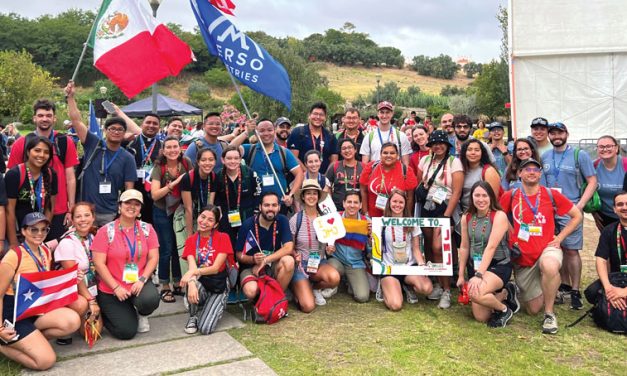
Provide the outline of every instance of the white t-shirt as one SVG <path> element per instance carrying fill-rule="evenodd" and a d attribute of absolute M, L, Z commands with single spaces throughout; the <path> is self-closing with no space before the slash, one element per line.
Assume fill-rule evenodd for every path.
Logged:
<path fill-rule="evenodd" d="M 381 155 L 381 149 L 382 143 L 392 142 L 398 145 L 399 141 L 396 137 L 400 136 L 400 146 L 401 144 L 400 156 L 411 155 L 413 152 L 409 141 L 405 134 L 397 129 L 392 129 L 395 127 L 391 127 L 389 131 L 383 131 L 378 128 L 372 130 L 372 136 L 369 134 L 365 134 L 360 150 L 360 155 L 368 156 L 370 161 L 380 161 Z"/>
<path fill-rule="evenodd" d="M 389 226 L 384 228 L 385 248 L 383 251 L 383 265 L 391 265 L 400 264 L 395 259 L 395 249 L 394 244 L 396 243 L 405 242 L 405 256 L 406 262 L 402 264 L 411 265 L 416 265 L 417 262 L 412 251 L 412 238 L 420 236 L 422 233 L 420 227 L 414 227 L 411 233 L 406 233 L 404 227 L 396 226 Z"/>

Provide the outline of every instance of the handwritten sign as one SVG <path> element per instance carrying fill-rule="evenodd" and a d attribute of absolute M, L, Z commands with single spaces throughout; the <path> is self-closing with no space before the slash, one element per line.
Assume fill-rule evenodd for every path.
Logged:
<path fill-rule="evenodd" d="M 336 212 L 322 216 L 318 217 L 313 221 L 314 227 L 318 241 L 332 245 L 334 245 L 336 240 L 342 238 L 347 234 L 340 214 Z"/>

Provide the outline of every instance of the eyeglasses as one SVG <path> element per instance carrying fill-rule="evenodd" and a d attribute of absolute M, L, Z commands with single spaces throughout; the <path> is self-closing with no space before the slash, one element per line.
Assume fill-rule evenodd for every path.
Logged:
<path fill-rule="evenodd" d="M 527 147 L 528 148 L 518 148 L 514 151 L 519 152 L 527 152 L 531 151 L 531 149 Z"/>
<path fill-rule="evenodd" d="M 107 130 L 112 133 L 122 133 L 126 130 L 125 129 L 120 127 L 121 128 L 115 127 L 111 127 L 107 128 Z"/>
<path fill-rule="evenodd" d="M 50 230 L 50 227 L 39 228 L 37 227 L 28 227 L 27 230 L 31 235 L 44 234 L 48 234 Z"/>
<path fill-rule="evenodd" d="M 456 124 L 455 129 L 469 129 L 472 127 L 469 125 L 457 125 Z"/>
<path fill-rule="evenodd" d="M 617 146 L 618 145 L 599 145 L 598 144 L 597 149 L 601 151 L 607 150 L 611 150 Z"/>
<path fill-rule="evenodd" d="M 345 146 L 341 147 L 342 152 L 343 151 L 354 150 L 355 148 L 351 145 L 349 146 Z"/>
<path fill-rule="evenodd" d="M 524 171 L 530 173 L 537 173 L 541 172 L 541 168 L 537 167 L 528 167 L 524 168 Z"/>

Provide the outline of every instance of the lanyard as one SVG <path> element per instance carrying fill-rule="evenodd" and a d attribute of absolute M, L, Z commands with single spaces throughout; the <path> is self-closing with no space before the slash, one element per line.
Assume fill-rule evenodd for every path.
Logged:
<path fill-rule="evenodd" d="M 528 197 L 525 193 L 522 188 L 520 190 L 521 194 L 519 197 L 519 209 L 520 207 L 519 215 L 519 219 L 521 224 L 524 223 L 523 220 L 523 216 L 522 212 L 523 212 L 522 200 L 523 196 L 527 204 L 531 210 L 533 214 L 533 219 L 531 223 L 531 224 L 535 224 L 536 218 L 539 208 L 541 189 L 539 189 L 536 197 L 536 201 L 534 206 L 532 206 L 530 201 Z"/>
<path fill-rule="evenodd" d="M 239 184 L 237 189 L 237 193 L 236 204 L 235 209 L 238 210 L 240 205 L 241 193 L 242 185 L 243 185 L 241 173 L 241 167 L 239 167 L 238 170 L 238 177 L 234 182 L 237 186 L 237 182 L 239 179 Z M 225 182 L 226 196 L 227 204 L 227 208 L 229 211 L 231 207 L 230 203 L 228 175 L 225 168 L 224 178 Z"/>
<path fill-rule="evenodd" d="M 385 173 L 382 167 L 382 165 L 380 162 L 377 167 L 378 167 L 381 173 L 381 183 L 378 188 L 378 192 L 379 194 L 385 192 L 386 195 L 389 195 L 389 192 L 386 186 L 385 185 Z"/>
<path fill-rule="evenodd" d="M 150 147 L 146 147 L 142 134 L 138 137 L 140 138 L 141 154 L 141 160 L 140 164 L 143 165 L 150 164 L 150 158 L 154 150 L 155 145 L 157 140 L 155 136 Z"/>
<path fill-rule="evenodd" d="M 272 249 L 273 253 L 275 251 L 276 243 L 276 236 L 277 232 L 276 227 L 277 227 L 276 218 L 273 223 L 272 236 Z M 258 219 L 254 222 L 255 224 L 255 234 L 260 247 L 261 247 L 261 240 L 259 234 L 259 217 L 256 218 Z M 262 251 L 261 248 L 260 251 Z"/>
<path fill-rule="evenodd" d="M 26 242 L 22 242 L 22 246 L 27 252 L 33 260 L 39 272 L 45 272 L 46 270 L 46 259 L 44 255 L 42 254 L 40 245 L 37 249 L 39 254 L 40 259 L 36 257 Z"/>
<path fill-rule="evenodd" d="M 308 242 L 308 250 L 311 251 L 312 249 L 312 236 L 311 232 L 310 221 L 309 217 L 305 214 L 304 214 L 306 221 L 307 230 Z M 298 236 L 298 234 L 295 235 Z"/>
<path fill-rule="evenodd" d="M 322 129 L 321 128 L 320 139 L 320 144 L 319 142 L 320 147 L 320 151 L 321 153 L 323 152 L 324 144 L 324 133 Z M 313 134 L 310 129 L 310 132 L 312 143 L 313 150 L 317 150 L 315 138 Z"/>
<path fill-rule="evenodd" d="M 621 230 L 622 226 L 619 222 L 617 225 L 616 237 L 617 251 L 618 260 L 620 265 L 624 264 L 623 263 L 623 262 L 627 262 L 627 246 L 626 246 L 624 238 L 622 236 L 622 232 Z M 623 256 L 621 259 L 621 251 L 622 249 Z"/>
<path fill-rule="evenodd" d="M 393 245 L 396 241 L 396 227 L 389 227 L 392 231 L 392 239 Z M 407 238 L 407 234 L 404 227 L 402 229 L 402 241 L 405 242 L 406 242 Z"/>
<path fill-rule="evenodd" d="M 394 131 L 394 126 L 392 126 L 389 131 L 389 132 L 386 143 L 391 141 L 392 140 L 393 142 L 393 137 L 392 135 Z M 377 130 L 380 141 L 381 146 L 384 144 L 381 133 L 380 128 L 377 128 Z"/>
<path fill-rule="evenodd" d="M 26 169 L 30 187 L 30 198 L 33 211 L 37 211 L 37 208 L 39 208 L 39 212 L 44 213 L 45 197 L 46 194 L 45 187 L 43 184 L 43 171 L 41 171 L 36 183 L 33 178 L 30 170 L 27 166 Z"/>
<path fill-rule="evenodd" d="M 198 233 L 196 245 L 196 255 L 198 266 L 199 268 L 207 262 L 212 252 L 212 246 L 214 230 L 211 230 L 209 238 L 206 247 L 206 252 L 201 252 L 200 247 L 200 242 L 201 238 L 200 233 Z"/>
<path fill-rule="evenodd" d="M 476 229 L 478 222 L 478 218 L 476 214 L 473 214 L 472 218 L 471 229 L 471 251 L 475 246 L 477 244 L 476 239 Z M 487 226 L 489 222 L 490 214 L 489 210 L 486 217 L 482 218 L 481 239 L 481 244 L 480 249 L 482 250 L 484 249 L 486 232 L 487 230 Z"/>
<path fill-rule="evenodd" d="M 558 185 L 558 178 L 560 173 L 560 169 L 565 156 L 568 151 L 570 147 L 571 146 L 567 146 L 567 147 L 562 154 L 561 158 L 558 165 L 556 167 L 555 160 L 555 151 L 553 148 L 552 154 L 553 172 L 554 170 L 553 174 L 555 178 L 555 187 L 559 186 Z"/>
<path fill-rule="evenodd" d="M 351 179 L 352 189 L 352 190 L 356 190 L 356 186 L 357 182 L 356 180 L 357 174 L 357 163 L 356 163 L 353 169 L 353 174 Z M 344 168 L 345 174 L 344 181 L 345 191 L 348 192 L 348 180 L 349 182 L 347 171 L 347 167 L 344 161 L 343 160 L 342 165 Z"/>
<path fill-rule="evenodd" d="M 209 198 L 211 190 L 211 175 L 213 174 L 213 170 L 207 177 L 207 184 L 206 196 L 203 191 L 203 186 L 202 179 L 200 179 L 200 173 L 198 170 L 199 182 L 199 189 L 200 193 L 199 200 L 199 206 L 198 208 L 199 214 L 201 210 L 209 204 Z M 205 200 L 203 205 L 203 196 Z"/>
<path fill-rule="evenodd" d="M 140 261 L 142 248 L 141 239 L 139 239 L 139 229 L 136 221 L 134 227 L 134 238 L 132 246 L 130 240 L 120 224 L 119 229 L 122 233 L 126 241 L 129 250 L 130 258 L 127 258 L 127 263 L 130 259 L 130 261 L 135 264 Z M 137 248 L 139 248 L 138 253 L 137 262 L 135 262 L 135 253 Z"/>
<path fill-rule="evenodd" d="M 108 150 L 105 146 L 103 152 L 102 167 L 101 174 L 104 174 L 105 178 L 105 182 L 108 176 L 108 171 L 111 166 L 115 160 L 118 156 L 122 148 L 118 148 L 114 153 L 110 160 L 107 155 L 107 150 Z"/>

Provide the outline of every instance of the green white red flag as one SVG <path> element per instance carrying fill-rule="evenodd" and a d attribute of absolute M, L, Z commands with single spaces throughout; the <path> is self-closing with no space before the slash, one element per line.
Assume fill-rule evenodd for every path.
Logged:
<path fill-rule="evenodd" d="M 193 53 L 190 47 L 165 26 L 157 21 L 138 0 L 104 0 L 97 17 L 89 41 L 94 50 L 94 66 L 109 78 L 126 96 L 130 98 L 138 94 L 152 84 L 170 75 L 175 76 L 188 64 L 193 60 Z"/>

